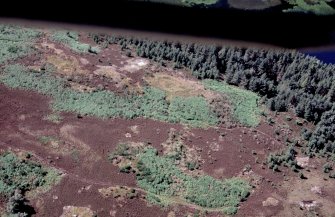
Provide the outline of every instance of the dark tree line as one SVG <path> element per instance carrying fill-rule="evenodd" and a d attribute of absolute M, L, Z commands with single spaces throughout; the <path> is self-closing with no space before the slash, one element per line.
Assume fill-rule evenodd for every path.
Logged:
<path fill-rule="evenodd" d="M 298 117 L 301 117 L 316 124 L 316 128 L 309 138 L 309 149 L 310 153 L 319 152 L 335 153 L 335 102 L 335 65 L 322 63 L 317 59 L 295 51 L 287 50 L 268 50 L 252 48 L 223 47 L 211 45 L 187 44 L 175 43 L 164 41 L 153 41 L 144 39 L 140 39 L 102 35 L 93 35 L 92 37 L 96 43 L 114 44 L 118 44 L 124 49 L 135 49 L 138 56 L 151 59 L 158 62 L 172 61 L 176 67 L 185 67 L 191 70 L 195 76 L 201 79 L 211 79 L 224 80 L 229 84 L 236 85 L 255 92 L 266 98 L 266 102 L 270 109 L 274 111 L 286 111 L 289 109 L 293 109 Z"/>

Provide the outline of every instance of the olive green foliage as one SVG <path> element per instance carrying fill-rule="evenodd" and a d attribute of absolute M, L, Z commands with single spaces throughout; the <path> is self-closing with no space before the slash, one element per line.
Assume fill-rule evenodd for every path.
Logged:
<path fill-rule="evenodd" d="M 287 2 L 293 6 L 294 7 L 283 11 L 286 12 L 298 12 L 309 13 L 313 13 L 317 15 L 334 15 L 335 13 L 335 9 L 330 6 L 327 2 L 330 2 L 331 0 L 286 0 Z"/>
<path fill-rule="evenodd" d="M 0 64 L 2 64 L 9 60 L 10 60 L 25 56 L 35 51 L 33 47 L 33 41 L 41 35 L 38 31 L 31 29 L 17 27 L 5 25 L 0 25 Z"/>
<path fill-rule="evenodd" d="M 218 180 L 206 175 L 197 177 L 194 177 L 183 172 L 176 166 L 173 159 L 165 156 L 159 156 L 156 149 L 147 146 L 143 152 L 138 155 L 138 160 L 137 167 L 138 171 L 136 175 L 138 184 L 142 188 L 151 194 L 156 195 L 155 198 L 156 203 L 159 203 L 160 199 L 170 197 L 173 204 L 173 198 L 176 197 L 189 203 L 195 204 L 205 208 L 211 208 L 222 209 L 222 211 L 228 214 L 232 214 L 236 213 L 239 202 L 246 198 L 249 194 L 250 186 L 243 180 L 236 178 L 227 179 L 222 181 Z"/>
<path fill-rule="evenodd" d="M 79 42 L 79 37 L 78 33 L 70 31 L 56 31 L 51 37 L 52 40 L 63 44 L 65 45 L 74 51 L 78 53 L 92 53 L 96 54 L 100 52 L 100 51 L 99 47 L 92 47 L 91 45 L 84 43 Z"/>
<path fill-rule="evenodd" d="M 261 112 L 257 102 L 260 98 L 256 93 L 246 90 L 230 85 L 226 84 L 226 83 L 213 80 L 204 80 L 205 87 L 211 90 L 219 92 L 227 95 L 233 106 L 233 114 L 236 119 L 241 123 L 248 126 L 255 126 L 259 125 Z"/>
<path fill-rule="evenodd" d="M 7 197 L 11 196 L 17 188 L 18 189 L 24 191 L 32 190 L 38 187 L 49 187 L 57 181 L 59 176 L 58 172 L 52 169 L 46 168 L 41 165 L 25 159 L 21 159 L 11 152 L 7 152 L 0 155 L 0 194 L 1 194 Z"/>
<path fill-rule="evenodd" d="M 165 92 L 154 88 L 145 88 L 143 95 L 123 96 L 125 97 L 118 96 L 109 91 L 103 90 L 92 92 L 79 92 L 66 87 L 65 81 L 59 78 L 54 77 L 50 72 L 40 72 L 29 70 L 20 65 L 10 65 L 5 68 L 4 76 L 0 77 L 0 81 L 9 87 L 25 89 L 38 91 L 40 93 L 52 96 L 54 98 L 53 103 L 53 109 L 57 111 L 62 111 L 75 112 L 84 115 L 90 115 L 105 118 L 119 117 L 128 118 L 144 117 L 164 121 L 188 124 L 197 127 L 203 127 L 217 124 L 216 116 L 211 111 L 204 98 L 199 97 L 179 98 L 174 99 L 170 102 L 166 100 L 166 96 Z"/>

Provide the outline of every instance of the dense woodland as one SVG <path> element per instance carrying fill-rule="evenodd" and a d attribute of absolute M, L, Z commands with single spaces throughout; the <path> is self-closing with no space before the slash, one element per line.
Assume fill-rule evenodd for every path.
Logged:
<path fill-rule="evenodd" d="M 125 50 L 135 49 L 138 56 L 151 59 L 164 65 L 168 62 L 173 62 L 175 68 L 185 67 L 191 70 L 195 76 L 201 79 L 208 79 L 224 80 L 229 84 L 236 85 L 255 92 L 263 96 L 264 101 L 272 111 L 284 111 L 293 110 L 296 115 L 316 124 L 316 129 L 305 138 L 309 140 L 307 153 L 311 154 L 318 153 L 335 153 L 335 65 L 323 63 L 317 59 L 295 51 L 287 50 L 267 50 L 252 48 L 225 47 L 210 45 L 187 44 L 175 43 L 164 41 L 154 41 L 143 39 L 139 39 L 101 35 L 91 35 L 95 42 L 101 45 L 118 44 Z"/>

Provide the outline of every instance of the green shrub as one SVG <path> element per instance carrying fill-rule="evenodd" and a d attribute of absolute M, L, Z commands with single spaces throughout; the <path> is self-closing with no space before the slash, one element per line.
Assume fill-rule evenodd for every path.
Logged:
<path fill-rule="evenodd" d="M 278 171 L 280 166 L 283 164 L 286 166 L 289 166 L 295 170 L 298 168 L 295 158 L 296 153 L 292 145 L 286 150 L 278 153 L 273 153 L 269 155 L 267 160 L 268 166 L 269 168 L 275 170 L 273 171 Z"/>
<path fill-rule="evenodd" d="M 32 53 L 37 50 L 33 47 L 33 41 L 41 35 L 38 31 L 32 29 L 16 27 L 12 26 L 4 25 L 0 25 L 0 64 L 10 60 L 25 56 Z"/>
<path fill-rule="evenodd" d="M 130 173 L 132 168 L 131 165 L 127 165 L 123 166 L 120 168 L 120 172 L 125 173 Z"/>
<path fill-rule="evenodd" d="M 219 92 L 227 95 L 234 108 L 232 109 L 234 110 L 233 114 L 236 119 L 241 123 L 248 126 L 256 126 L 259 124 L 260 120 L 261 111 L 258 105 L 258 100 L 261 98 L 257 94 L 231 85 L 226 84 L 226 83 L 213 80 L 206 80 L 202 83 L 204 83 L 205 87 L 211 90 Z"/>
<path fill-rule="evenodd" d="M 192 171 L 199 168 L 199 166 L 197 162 L 187 162 L 186 165 L 188 169 Z"/>
<path fill-rule="evenodd" d="M 332 169 L 332 168 L 331 164 L 327 163 L 323 165 L 323 172 L 325 173 L 329 173 Z"/>
<path fill-rule="evenodd" d="M 34 189 L 38 187 L 47 187 L 53 184 L 56 180 L 58 175 L 56 171 L 43 167 L 39 164 L 24 159 L 20 159 L 14 154 L 10 152 L 7 152 L 0 155 L 0 194 L 1 194 L 7 197 L 11 196 L 17 188 L 18 189 L 24 191 L 28 191 Z"/>
<path fill-rule="evenodd" d="M 335 172 L 334 172 L 330 174 L 329 173 L 329 178 L 331 178 L 335 179 Z"/>
<path fill-rule="evenodd" d="M 100 52 L 100 51 L 99 47 L 92 47 L 91 45 L 79 42 L 79 37 L 78 33 L 70 31 L 56 31 L 51 37 L 52 40 L 63 44 L 65 45 L 74 51 L 78 53 L 92 53 L 96 54 Z"/>

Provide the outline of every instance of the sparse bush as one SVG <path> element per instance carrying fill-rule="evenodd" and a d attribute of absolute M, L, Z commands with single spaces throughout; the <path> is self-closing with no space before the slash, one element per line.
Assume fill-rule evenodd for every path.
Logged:
<path fill-rule="evenodd" d="M 196 169 L 198 169 L 199 166 L 197 162 L 187 162 L 186 165 L 188 169 L 192 171 Z"/>
<path fill-rule="evenodd" d="M 302 172 L 299 172 L 299 178 L 302 179 L 306 179 L 306 178 Z"/>
<path fill-rule="evenodd" d="M 335 172 L 329 174 L 329 178 L 331 178 L 335 179 Z"/>
<path fill-rule="evenodd" d="M 306 128 L 303 128 L 301 131 L 301 135 L 303 139 L 308 141 L 310 138 L 312 134 L 312 132 Z"/>
<path fill-rule="evenodd" d="M 127 145 L 129 144 L 121 143 L 120 143 L 112 153 L 108 156 L 109 160 L 113 160 L 118 156 L 127 157 L 131 155 L 131 151 L 129 146 Z"/>
<path fill-rule="evenodd" d="M 120 172 L 125 173 L 130 173 L 132 168 L 131 165 L 127 165 L 123 166 L 120 168 Z"/>
<path fill-rule="evenodd" d="M 126 54 L 127 57 L 131 57 L 132 56 L 131 51 L 127 51 Z"/>
<path fill-rule="evenodd" d="M 332 168 L 331 164 L 327 163 L 323 165 L 323 172 L 325 173 L 329 173 L 332 169 Z"/>
<path fill-rule="evenodd" d="M 298 119 L 295 121 L 296 125 L 301 126 L 303 125 L 303 122 L 300 120 Z"/>
<path fill-rule="evenodd" d="M 268 118 L 267 119 L 267 123 L 272 126 L 274 123 L 275 125 L 275 121 L 270 117 Z"/>

